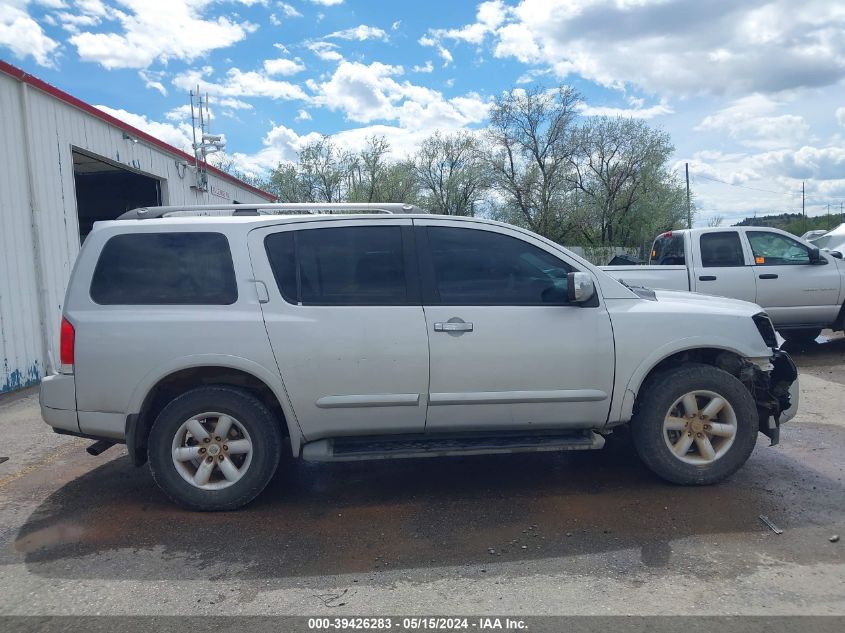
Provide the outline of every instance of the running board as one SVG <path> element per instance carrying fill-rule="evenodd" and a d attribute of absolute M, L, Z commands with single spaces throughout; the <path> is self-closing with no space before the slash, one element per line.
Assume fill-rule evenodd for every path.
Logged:
<path fill-rule="evenodd" d="M 510 453 L 563 451 L 568 450 L 591 450 L 603 448 L 605 441 L 602 436 L 592 431 L 580 431 L 565 433 L 528 434 L 442 435 L 434 436 L 356 437 L 330 438 L 307 443 L 302 447 L 301 458 L 310 461 L 351 461 L 380 459 L 478 455 Z"/>

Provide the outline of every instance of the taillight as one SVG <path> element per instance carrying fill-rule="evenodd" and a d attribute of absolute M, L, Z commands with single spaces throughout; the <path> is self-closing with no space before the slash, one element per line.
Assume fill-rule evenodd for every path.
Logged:
<path fill-rule="evenodd" d="M 673 234 L 672 231 L 667 231 L 662 234 L 661 237 L 666 238 L 671 238 Z"/>
<path fill-rule="evenodd" d="M 75 331 L 73 325 L 64 317 L 61 322 L 60 335 L 60 361 L 63 366 L 74 366 Z"/>

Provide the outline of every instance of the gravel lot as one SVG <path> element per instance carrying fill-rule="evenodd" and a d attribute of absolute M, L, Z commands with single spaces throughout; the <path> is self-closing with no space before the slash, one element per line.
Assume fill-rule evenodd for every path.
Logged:
<path fill-rule="evenodd" d="M 155 487 L 147 470 L 131 467 L 122 446 L 93 458 L 83 451 L 86 441 L 54 435 L 40 420 L 35 392 L 0 399 L 1 455 L 11 458 L 0 466 L 0 614 L 490 614 L 845 614 L 845 542 L 831 543 L 832 534 L 845 535 L 845 418 L 845 338 L 828 333 L 806 350 L 791 350 L 802 372 L 801 412 L 783 431 L 780 446 L 770 448 L 762 435 L 750 463 L 728 482 L 708 488 L 678 488 L 660 483 L 637 462 L 625 432 L 612 435 L 604 451 L 342 464 L 284 463 L 269 489 L 243 512 L 223 514 L 192 514 L 171 506 Z M 766 515 L 784 531 L 779 536 L 763 525 L 758 516 Z"/>

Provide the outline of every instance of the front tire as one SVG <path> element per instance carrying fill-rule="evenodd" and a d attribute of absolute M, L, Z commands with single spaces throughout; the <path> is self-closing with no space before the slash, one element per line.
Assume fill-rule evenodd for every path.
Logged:
<path fill-rule="evenodd" d="M 645 384 L 631 427 L 636 451 L 643 462 L 657 475 L 670 482 L 683 485 L 704 485 L 719 482 L 736 472 L 748 459 L 756 443 L 758 428 L 758 416 L 753 398 L 744 385 L 731 374 L 708 365 L 687 365 L 660 374 Z"/>
<path fill-rule="evenodd" d="M 173 400 L 161 411 L 152 427 L 148 442 L 148 455 L 151 472 L 156 483 L 171 500 L 188 509 L 202 511 L 234 510 L 250 502 L 265 488 L 275 473 L 281 452 L 282 437 L 278 422 L 267 408 L 249 393 L 228 386 L 208 386 L 191 390 Z"/>

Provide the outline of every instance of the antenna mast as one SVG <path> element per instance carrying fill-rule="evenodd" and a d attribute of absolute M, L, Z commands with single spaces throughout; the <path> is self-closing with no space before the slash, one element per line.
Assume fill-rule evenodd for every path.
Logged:
<path fill-rule="evenodd" d="M 204 100 L 198 85 L 194 94 L 194 90 L 190 91 L 191 114 L 193 141 L 192 146 L 195 158 L 196 183 L 195 188 L 200 191 L 208 191 L 207 157 L 211 154 L 221 151 L 226 147 L 221 135 L 214 135 L 210 133 L 210 125 L 211 119 L 208 93 L 206 92 Z M 199 124 L 200 140 L 197 142 L 197 121 Z M 197 99 L 197 111 L 195 115 L 194 100 L 195 95 Z"/>

